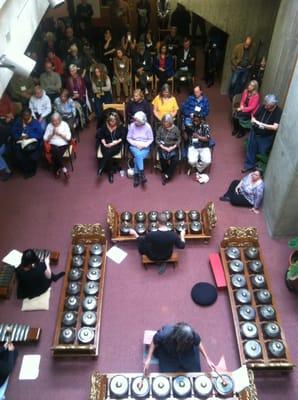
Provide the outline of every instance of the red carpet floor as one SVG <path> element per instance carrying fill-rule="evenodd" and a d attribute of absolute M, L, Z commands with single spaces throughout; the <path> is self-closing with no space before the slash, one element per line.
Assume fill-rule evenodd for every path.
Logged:
<path fill-rule="evenodd" d="M 210 121 L 217 144 L 209 183 L 201 186 L 183 173 L 166 186 L 162 186 L 159 174 L 148 174 L 148 183 L 146 189 L 134 189 L 130 180 L 116 175 L 114 185 L 109 184 L 106 177 L 97 180 L 94 144 L 95 127 L 91 125 L 82 135 L 74 171 L 68 184 L 55 180 L 46 170 L 40 169 L 36 177 L 25 181 L 17 174 L 9 181 L 1 184 L 1 229 L 1 258 L 12 248 L 45 247 L 59 250 L 61 254 L 58 270 L 63 269 L 70 244 L 70 232 L 74 223 L 90 223 L 101 222 L 105 227 L 107 203 L 111 203 L 119 210 L 201 208 L 210 200 L 214 200 L 217 209 L 218 223 L 210 244 L 189 243 L 181 254 L 177 270 L 169 269 L 161 277 L 155 269 L 143 270 L 137 250 L 132 243 L 120 245 L 129 255 L 122 264 L 118 265 L 108 260 L 104 298 L 99 359 L 52 359 L 51 348 L 62 281 L 53 284 L 49 312 L 21 312 L 21 303 L 14 294 L 11 299 L 0 303 L 1 322 L 24 322 L 42 328 L 41 341 L 36 345 L 19 346 L 20 356 L 10 380 L 7 400 L 62 400 L 69 399 L 82 400 L 88 398 L 91 373 L 95 370 L 110 372 L 142 371 L 142 339 L 144 329 L 156 329 L 165 323 L 184 320 L 193 325 L 200 334 L 203 342 L 212 360 L 217 363 L 221 355 L 225 356 L 227 365 L 230 370 L 237 368 L 240 364 L 228 297 L 225 291 L 220 292 L 216 304 L 208 309 L 195 306 L 190 297 L 190 289 L 196 281 L 214 281 L 208 263 L 208 253 L 217 251 L 226 229 L 230 226 L 254 226 L 258 229 L 261 244 L 270 274 L 273 290 L 294 363 L 298 356 L 297 335 L 297 297 L 287 291 L 283 279 L 289 252 L 285 241 L 272 240 L 268 235 L 262 214 L 256 215 L 245 209 L 238 209 L 218 200 L 231 180 L 241 176 L 240 170 L 243 162 L 243 142 L 230 136 L 230 104 L 227 97 L 218 95 L 218 88 L 206 89 L 211 105 Z M 278 400 L 282 397 L 298 399 L 297 371 L 287 374 L 257 374 L 257 385 L 260 400 Z M 23 354 L 41 354 L 40 374 L 36 381 L 19 381 L 18 377 Z M 203 360 L 203 369 L 208 368 Z"/>

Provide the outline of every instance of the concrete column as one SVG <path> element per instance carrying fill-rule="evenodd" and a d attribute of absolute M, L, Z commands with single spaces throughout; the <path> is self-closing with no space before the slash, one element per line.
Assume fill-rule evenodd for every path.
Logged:
<path fill-rule="evenodd" d="M 297 104 L 298 82 L 298 59 L 296 55 L 296 62 L 292 76 L 289 77 L 290 84 L 284 107 L 281 121 L 270 157 L 265 176 L 265 185 L 264 214 L 270 235 L 277 237 L 298 235 L 298 140 L 297 123 L 298 109 Z"/>
<path fill-rule="evenodd" d="M 288 89 L 295 65 L 296 60 L 296 56 L 298 53 L 298 0 L 282 0 L 279 9 L 275 24 L 268 56 L 268 59 L 262 86 L 262 94 L 273 93 L 279 97 L 280 103 L 282 106 L 284 104 L 287 94 Z"/>

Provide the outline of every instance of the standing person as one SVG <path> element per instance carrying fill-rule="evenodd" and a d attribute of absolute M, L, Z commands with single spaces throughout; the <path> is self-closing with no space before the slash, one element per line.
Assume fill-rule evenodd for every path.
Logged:
<path fill-rule="evenodd" d="M 53 102 L 59 94 L 61 90 L 62 86 L 62 83 L 60 75 L 56 72 L 54 72 L 52 63 L 50 61 L 46 61 L 45 64 L 45 68 L 44 66 L 45 71 L 40 76 L 40 84 L 42 88 L 43 89 L 44 89 L 48 97 L 50 98 L 51 102 Z"/>
<path fill-rule="evenodd" d="M 162 184 L 164 185 L 169 182 L 173 175 L 177 166 L 179 159 L 179 148 L 181 140 L 180 131 L 177 126 L 174 125 L 174 120 L 171 114 L 166 114 L 162 119 L 162 124 L 158 129 L 156 135 L 156 143 L 158 147 L 159 156 L 161 165 L 162 173 Z"/>
<path fill-rule="evenodd" d="M 111 79 L 113 75 L 113 59 L 116 51 L 116 47 L 113 39 L 112 34 L 110 29 L 106 29 L 104 33 L 104 39 L 102 49 L 102 56 L 104 65 L 106 65 L 108 74 L 109 75 Z"/>
<path fill-rule="evenodd" d="M 54 169 L 54 173 L 57 178 L 59 178 L 62 172 L 65 178 L 69 179 L 70 176 L 68 171 L 64 164 L 63 160 L 63 156 L 69 145 L 69 141 L 71 140 L 71 132 L 67 122 L 63 121 L 61 115 L 56 112 L 51 115 L 51 121 L 48 125 L 45 132 L 43 138 L 48 151 L 51 155 L 51 159 Z"/>
<path fill-rule="evenodd" d="M 192 86 L 192 80 L 194 76 L 195 70 L 195 52 L 191 45 L 190 38 L 185 36 L 183 43 L 183 48 L 179 49 L 177 53 L 177 70 L 175 74 L 175 78 L 178 89 L 179 85 L 181 79 L 183 78 L 187 80 L 188 86 Z"/>
<path fill-rule="evenodd" d="M 51 285 L 51 283 L 56 281 L 65 275 L 65 272 L 61 272 L 55 275 L 51 270 L 49 257 L 46 258 L 45 261 L 40 261 L 33 249 L 26 249 L 23 253 L 20 265 L 18 267 L 16 270 L 17 282 L 17 298 L 20 299 L 28 298 L 31 299 L 35 297 L 39 296 L 48 290 Z"/>
<path fill-rule="evenodd" d="M 264 99 L 264 103 L 254 114 L 251 119 L 252 126 L 249 137 L 248 142 L 246 157 L 242 171 L 244 173 L 254 169 L 256 166 L 256 158 L 257 154 L 264 155 L 269 154 L 274 142 L 276 132 L 277 132 L 282 113 L 282 109 L 278 107 L 278 102 L 277 97 L 273 94 L 267 94 Z"/>
<path fill-rule="evenodd" d="M 24 178 L 28 178 L 33 177 L 36 173 L 39 158 L 40 158 L 42 148 L 41 143 L 42 143 L 43 131 L 40 124 L 37 120 L 33 118 L 32 113 L 30 109 L 24 109 L 22 113 L 20 118 L 15 122 L 12 128 L 12 136 L 14 140 L 13 150 L 16 161 L 18 165 L 24 174 Z M 27 139 L 34 139 L 34 143 L 26 144 L 28 143 Z"/>
<path fill-rule="evenodd" d="M 229 186 L 228 190 L 224 195 L 220 197 L 220 200 L 229 202 L 235 206 L 246 207 L 250 207 L 251 211 L 258 214 L 263 199 L 264 193 L 264 183 L 261 171 L 259 170 L 255 170 L 240 180 L 234 180 Z"/>
<path fill-rule="evenodd" d="M 237 44 L 234 48 L 232 53 L 231 60 L 232 73 L 229 91 L 230 99 L 232 99 L 234 95 L 242 92 L 249 76 L 250 70 L 254 62 L 255 52 L 253 46 L 253 40 L 251 36 L 247 36 L 243 43 Z"/>
<path fill-rule="evenodd" d="M 47 119 L 51 113 L 52 110 L 51 101 L 50 99 L 40 85 L 36 85 L 34 89 L 34 94 L 30 99 L 29 104 L 29 108 L 31 109 L 33 117 L 39 122 L 44 133 L 47 123 Z"/>
<path fill-rule="evenodd" d="M 117 42 L 121 39 L 127 30 L 128 30 L 131 23 L 131 19 L 129 6 L 126 0 L 114 0 L 111 5 L 110 7 L 111 17 L 111 25 L 113 33 L 115 33 L 116 38 Z"/>
<path fill-rule="evenodd" d="M 92 5 L 87 2 L 87 0 L 81 0 L 81 3 L 77 5 L 76 12 L 76 19 L 79 25 L 83 24 L 84 28 L 90 28 L 92 23 L 92 17 L 94 13 L 92 6 Z"/>
<path fill-rule="evenodd" d="M 107 172 L 109 181 L 112 184 L 114 180 L 113 176 L 115 167 L 113 163 L 113 157 L 118 154 L 121 150 L 125 139 L 125 130 L 124 126 L 120 122 L 119 115 L 115 112 L 111 112 L 107 117 L 105 122 L 98 130 L 96 134 L 96 144 L 97 152 L 99 147 L 100 147 L 102 155 L 98 168 L 97 175 L 100 176 L 105 172 Z"/>
<path fill-rule="evenodd" d="M 150 18 L 151 8 L 149 0 L 139 0 L 136 5 L 138 18 L 138 38 L 140 41 L 140 36 L 146 32 L 148 28 L 150 22 Z"/>
<path fill-rule="evenodd" d="M 86 59 L 81 53 L 80 55 L 78 47 L 76 44 L 72 44 L 67 52 L 69 53 L 64 60 L 65 65 L 66 69 L 69 69 L 70 65 L 76 65 L 76 66 L 80 73 L 82 77 L 85 77 L 86 71 Z"/>
<path fill-rule="evenodd" d="M 181 44 L 181 38 L 178 34 L 177 28 L 176 26 L 172 26 L 171 25 L 169 34 L 164 37 L 163 43 L 168 46 L 167 47 L 168 50 L 171 55 L 177 55 L 178 49 L 180 48 Z"/>
<path fill-rule="evenodd" d="M 189 31 L 191 21 L 191 17 L 190 12 L 186 9 L 184 5 L 178 3 L 175 10 L 172 13 L 170 22 L 171 26 L 175 26 L 177 27 L 178 35 L 181 37 L 189 36 L 190 32 Z"/>
<path fill-rule="evenodd" d="M 153 134 L 152 129 L 147 120 L 145 113 L 139 110 L 134 116 L 134 122 L 130 124 L 128 130 L 127 141 L 129 144 L 129 149 L 132 154 L 134 158 L 134 179 L 133 186 L 137 188 L 140 184 L 144 185 L 147 181 L 144 171 L 144 160 L 150 153 L 150 147 L 153 141 Z"/>
<path fill-rule="evenodd" d="M 95 65 L 93 71 L 91 80 L 92 86 L 93 97 L 95 112 L 97 119 L 97 125 L 98 127 L 101 119 L 102 109 L 104 103 L 109 104 L 113 102 L 112 95 L 112 90 L 111 83 L 110 79 L 105 70 L 104 66 L 102 65 Z"/>
<path fill-rule="evenodd" d="M 150 366 L 150 362 L 154 353 L 158 357 L 159 363 L 159 368 L 160 372 L 201 372 L 200 357 L 199 352 L 202 353 L 207 362 L 208 366 L 213 370 L 215 366 L 208 356 L 199 336 L 190 325 L 183 322 L 179 322 L 174 325 L 166 325 L 156 332 L 150 345 L 148 355 L 144 363 L 144 373 L 147 374 Z"/>
<path fill-rule="evenodd" d="M 127 98 L 129 94 L 129 87 L 131 84 L 129 72 L 129 68 L 130 68 L 129 64 L 129 60 L 127 56 L 125 56 L 123 51 L 120 47 L 116 51 L 116 55 L 113 61 L 114 75 L 114 81 L 116 88 L 117 103 L 118 102 L 120 102 L 121 88 L 121 84 L 123 87 L 123 89 L 125 97 Z"/>
<path fill-rule="evenodd" d="M 259 86 L 257 80 L 253 80 L 249 82 L 247 87 L 242 94 L 240 104 L 236 110 L 233 116 L 233 123 L 234 127 L 232 135 L 236 135 L 237 138 L 242 138 L 245 134 L 247 129 L 249 130 L 251 123 L 251 117 L 256 111 L 259 107 L 260 101 L 260 96 L 258 92 Z"/>
<path fill-rule="evenodd" d="M 69 67 L 69 76 L 67 79 L 66 86 L 70 95 L 73 100 L 79 102 L 81 106 L 82 106 L 85 113 L 87 114 L 86 97 L 86 87 L 85 82 L 82 76 L 79 74 L 77 66 L 75 64 L 71 64 Z"/>
<path fill-rule="evenodd" d="M 9 342 L 4 344 L 4 345 L 0 350 L 0 387 L 4 384 L 7 379 L 12 372 L 16 362 L 16 360 L 18 356 L 18 352 L 15 348 L 14 344 L 11 342 Z M 5 397 L 1 397 L 2 400 Z"/>
<path fill-rule="evenodd" d="M 169 23 L 169 19 L 171 11 L 171 7 L 170 0 L 157 0 L 156 4 L 157 8 L 157 13 L 159 29 L 167 29 Z"/>
<path fill-rule="evenodd" d="M 185 245 L 185 230 L 180 231 L 180 237 L 176 232 L 169 230 L 166 224 L 168 220 L 166 213 L 162 212 L 158 215 L 158 223 L 159 223 L 157 231 L 148 233 L 143 237 L 139 237 L 139 236 L 134 229 L 130 229 L 130 235 L 133 235 L 138 241 L 138 250 L 141 255 L 145 255 L 151 260 L 156 261 L 160 264 L 159 269 L 159 274 L 163 273 L 166 269 L 166 265 L 165 261 L 172 257 L 173 250 L 175 246 L 180 249 L 184 249 Z"/>
<path fill-rule="evenodd" d="M 190 95 L 182 105 L 181 110 L 183 117 L 183 122 L 186 126 L 192 124 L 192 118 L 195 112 L 199 113 L 199 117 L 206 118 L 209 113 L 209 102 L 207 97 L 203 93 L 201 85 L 196 85 L 193 90 L 193 95 Z"/>

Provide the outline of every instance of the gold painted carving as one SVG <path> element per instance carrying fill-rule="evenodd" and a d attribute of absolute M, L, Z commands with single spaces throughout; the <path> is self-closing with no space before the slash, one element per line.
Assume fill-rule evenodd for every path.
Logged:
<path fill-rule="evenodd" d="M 91 388 L 90 393 L 89 400 L 104 400 L 106 396 L 107 383 L 107 379 L 106 375 L 102 375 L 97 371 L 92 374 L 91 379 Z"/>
<path fill-rule="evenodd" d="M 96 224 L 80 224 L 74 225 L 72 231 L 71 235 L 72 239 L 72 243 L 77 243 L 90 244 L 96 242 L 104 243 L 106 239 L 105 238 L 105 233 L 103 227 L 98 223 Z"/>
<path fill-rule="evenodd" d="M 223 241 L 221 243 L 221 247 L 236 246 L 240 247 L 259 246 L 258 240 L 259 238 L 256 228 L 252 227 L 231 227 L 225 232 Z"/>
<path fill-rule="evenodd" d="M 217 222 L 217 218 L 215 209 L 215 205 L 214 202 L 209 202 L 206 207 L 209 223 L 210 228 L 213 229 L 214 229 Z"/>
<path fill-rule="evenodd" d="M 107 222 L 109 228 L 113 235 L 117 223 L 116 218 L 116 211 L 114 207 L 110 204 L 108 204 Z"/>

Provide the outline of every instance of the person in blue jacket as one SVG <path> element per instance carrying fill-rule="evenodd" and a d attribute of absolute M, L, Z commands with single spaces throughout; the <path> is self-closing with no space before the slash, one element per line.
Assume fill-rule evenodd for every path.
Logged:
<path fill-rule="evenodd" d="M 170 78 L 174 75 L 174 66 L 173 59 L 172 55 L 168 53 L 167 45 L 163 44 L 162 44 L 160 48 L 159 54 L 156 57 L 154 61 L 154 73 L 157 78 L 158 78 L 159 82 L 159 87 L 161 88 L 168 80 Z"/>
<path fill-rule="evenodd" d="M 37 168 L 37 164 L 41 154 L 42 150 L 43 135 L 43 131 L 40 124 L 37 120 L 32 117 L 32 113 L 30 109 L 24 109 L 22 113 L 21 118 L 17 120 L 14 124 L 12 128 L 12 135 L 14 142 L 13 146 L 14 150 L 14 155 L 17 163 L 23 173 L 24 178 L 29 178 L 35 175 Z M 26 144 L 27 139 L 35 139 L 34 142 L 27 145 Z"/>
<path fill-rule="evenodd" d="M 202 89 L 200 85 L 196 85 L 193 91 L 193 95 L 190 95 L 182 105 L 181 110 L 183 117 L 183 122 L 185 126 L 190 126 L 192 123 L 192 118 L 195 112 L 199 113 L 200 117 L 205 119 L 209 113 L 209 102 L 207 96 L 203 95 Z"/>

